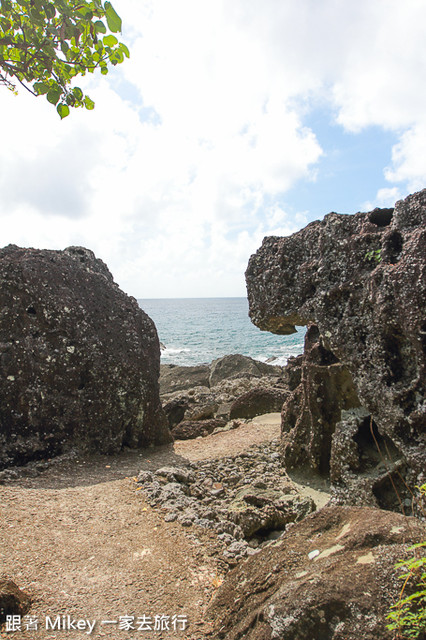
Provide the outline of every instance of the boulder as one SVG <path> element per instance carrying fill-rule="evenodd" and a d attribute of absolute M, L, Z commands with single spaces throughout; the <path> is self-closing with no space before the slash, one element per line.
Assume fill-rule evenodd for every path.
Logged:
<path fill-rule="evenodd" d="M 197 386 L 209 387 L 209 382 L 210 371 L 208 365 L 186 366 L 181 366 L 170 364 L 160 366 L 160 391 L 161 395 L 169 394 L 178 391 L 187 390 Z"/>
<path fill-rule="evenodd" d="M 215 429 L 223 427 L 226 425 L 226 420 L 219 418 L 210 418 L 212 419 L 196 420 L 184 420 L 172 428 L 172 434 L 175 439 L 185 440 L 200 437 L 204 437 L 212 433 Z"/>
<path fill-rule="evenodd" d="M 171 429 L 178 424 L 184 419 L 185 413 L 188 408 L 189 404 L 189 400 L 187 395 L 182 395 L 184 396 L 179 396 L 172 399 L 163 406 L 164 411 L 167 417 L 169 426 Z"/>
<path fill-rule="evenodd" d="M 167 401 L 163 407 L 168 419 L 170 427 L 173 427 L 183 420 L 204 420 L 214 417 L 219 406 L 215 400 L 215 396 L 207 387 L 196 387 L 186 391 L 176 392 L 168 396 Z"/>
<path fill-rule="evenodd" d="M 240 527 L 245 539 L 250 539 L 265 532 L 282 532 L 288 524 L 301 520 L 308 514 L 315 510 L 315 505 L 311 498 L 290 493 L 286 494 L 279 489 L 263 488 L 258 485 L 246 485 L 238 491 L 228 508 L 228 518 Z"/>
<path fill-rule="evenodd" d="M 273 366 L 253 359 L 249 357 L 237 354 L 228 355 L 213 361 L 210 366 L 210 374 L 209 383 L 211 388 L 224 380 L 242 377 L 254 377 L 258 378 L 264 375 L 278 375 L 282 374 L 282 368 L 278 366 Z"/>
<path fill-rule="evenodd" d="M 244 418 L 249 419 L 259 415 L 275 412 L 281 412 L 283 405 L 290 392 L 282 389 L 266 388 L 259 387 L 244 394 L 235 400 L 232 404 L 230 410 L 230 419 Z"/>
<path fill-rule="evenodd" d="M 31 605 L 31 600 L 28 594 L 21 590 L 12 580 L 6 579 L 0 579 L 0 623 L 6 622 L 6 616 L 23 616 L 27 614 Z"/>
<path fill-rule="evenodd" d="M 394 634 L 387 630 L 385 618 L 391 604 L 397 602 L 402 583 L 397 577 L 402 571 L 394 568 L 396 561 L 407 555 L 407 541 L 416 542 L 424 538 L 424 526 L 415 519 L 373 508 L 342 507 L 334 506 L 324 508 L 290 527 L 279 540 L 240 564 L 228 574 L 216 594 L 207 612 L 214 625 L 213 640 L 273 640 L 320 640 L 392 640 Z"/>
<path fill-rule="evenodd" d="M 360 451 L 377 446 L 388 447 L 392 461 L 389 472 L 395 482 L 413 487 L 423 482 L 426 465 L 425 431 L 426 417 L 425 389 L 426 385 L 426 189 L 396 203 L 395 209 L 376 209 L 370 212 L 347 215 L 332 213 L 289 237 L 270 237 L 264 239 L 262 246 L 250 260 L 246 274 L 251 320 L 262 329 L 281 334 L 294 333 L 296 325 L 315 323 L 319 329 L 318 349 L 340 367 L 337 378 L 327 390 L 317 378 L 315 393 L 311 392 L 307 379 L 287 416 L 292 415 L 294 424 L 283 424 L 284 433 L 296 427 L 297 406 L 315 411 L 315 404 L 322 401 L 334 385 L 354 387 L 348 393 L 358 395 L 353 407 L 333 404 L 333 415 L 326 428 L 325 441 L 332 440 L 339 424 L 339 443 L 330 459 L 338 475 L 331 474 L 348 496 L 351 491 L 351 479 L 358 463 L 354 459 L 354 446 L 345 441 L 345 432 Z M 311 433 L 300 434 L 299 447 L 322 449 L 322 443 L 308 443 Z M 376 487 L 375 498 L 388 491 L 388 486 Z M 326 376 L 335 374 L 334 364 L 329 362 Z M 352 466 L 350 477 L 345 477 L 345 467 Z M 309 464 L 316 470 L 317 464 L 311 455 Z M 358 471 L 367 469 L 361 460 Z M 343 380 L 342 376 L 350 376 L 351 382 Z M 294 443 L 298 438 L 294 432 L 291 437 Z"/>
<path fill-rule="evenodd" d="M 172 438 L 160 403 L 158 382 L 160 349 L 157 333 L 153 322 L 139 307 L 135 299 L 128 296 L 120 290 L 105 264 L 90 251 L 81 247 L 70 247 L 62 251 L 26 249 L 11 245 L 0 251 L 0 283 L 2 303 L 0 313 L 0 468 L 23 464 L 32 460 L 55 456 L 74 448 L 84 452 L 117 453 L 123 446 L 138 447 L 169 442 Z"/>

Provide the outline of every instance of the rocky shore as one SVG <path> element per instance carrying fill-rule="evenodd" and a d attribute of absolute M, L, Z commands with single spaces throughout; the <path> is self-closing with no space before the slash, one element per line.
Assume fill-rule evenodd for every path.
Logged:
<path fill-rule="evenodd" d="M 83 248 L 71 247 L 61 253 L 8 247 L 0 252 L 2 296 L 5 300 L 0 327 L 1 406 L 0 461 L 3 482 L 29 483 L 32 475 L 54 473 L 50 458 L 70 460 L 74 473 L 92 481 L 93 454 L 115 454 L 114 465 L 102 460 L 103 471 L 117 465 L 120 451 L 133 451 L 138 465 L 126 497 L 133 513 L 130 529 L 121 502 L 123 489 L 105 481 L 105 487 L 88 491 L 103 525 L 94 527 L 106 555 L 94 578 L 99 584 L 112 561 L 111 578 L 122 570 L 109 555 L 110 536 L 117 536 L 115 551 L 133 577 L 129 585 L 122 571 L 122 584 L 139 603 L 141 574 L 147 569 L 149 587 L 157 589 L 155 555 L 159 529 L 167 551 L 162 557 L 169 564 L 179 588 L 174 550 L 191 549 L 192 570 L 205 560 L 210 582 L 194 604 L 195 583 L 189 576 L 188 604 L 193 615 L 203 617 L 201 633 L 191 631 L 187 639 L 238 640 L 393 640 L 385 616 L 402 591 L 394 563 L 410 554 L 409 545 L 425 540 L 424 505 L 416 489 L 426 482 L 426 325 L 426 189 L 396 203 L 395 207 L 347 216 L 332 213 L 288 238 L 267 238 L 250 261 L 246 274 L 251 319 L 262 329 L 281 334 L 292 333 L 296 324 L 307 324 L 304 352 L 282 368 L 234 354 L 197 367 L 160 366 L 160 346 L 153 322 L 115 284 L 106 266 Z M 73 552 L 85 572 L 95 555 L 74 511 L 90 522 L 90 509 L 77 504 L 70 486 L 65 494 L 53 493 L 76 533 Z M 15 509 L 15 538 L 8 535 L 10 555 L 17 539 L 24 557 L 28 553 L 27 539 L 21 539 L 21 510 Z M 56 510 L 37 492 L 33 495 L 47 512 L 43 527 L 50 527 Z M 139 526 L 150 545 L 128 558 L 128 548 L 140 544 Z M 317 501 L 314 488 L 327 487 L 331 500 Z M 102 495 L 108 494 L 110 512 L 104 522 Z M 249 431 L 264 428 L 269 437 L 252 438 Z M 407 581 L 406 592 L 416 598 L 416 581 Z M 223 572 L 220 580 L 211 579 L 213 564 Z M 106 602 L 110 598 L 111 581 L 101 589 Z M 47 536 L 44 531 L 33 536 L 42 547 Z M 68 540 L 68 530 L 59 527 L 55 535 Z M 56 593 L 57 567 L 48 587 Z M 186 551 L 181 553 L 179 570 L 185 571 Z M 121 548 L 121 529 L 127 533 L 126 549 Z M 273 415 L 278 421 L 271 432 L 267 421 Z M 43 547 L 42 566 L 47 565 L 49 551 Z M 83 537 L 87 558 L 78 555 Z M 170 604 L 165 581 L 162 602 Z M 88 578 L 80 605 L 92 582 Z M 19 497 L 29 510 L 28 495 Z M 6 596 L 15 591 L 8 582 Z M 28 561 L 19 569 L 24 576 Z M 28 585 L 36 580 L 27 573 Z"/>
<path fill-rule="evenodd" d="M 160 395 L 172 435 L 177 439 L 185 439 L 206 435 L 226 426 L 232 428 L 228 421 L 253 418 L 258 415 L 273 412 L 280 412 L 284 402 L 288 396 L 287 376 L 283 367 L 270 365 L 239 354 L 233 354 L 215 360 L 210 365 L 188 366 L 160 365 Z"/>

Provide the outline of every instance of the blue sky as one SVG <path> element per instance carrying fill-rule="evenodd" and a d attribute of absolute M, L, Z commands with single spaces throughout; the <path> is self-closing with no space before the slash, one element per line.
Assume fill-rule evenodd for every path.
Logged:
<path fill-rule="evenodd" d="M 0 207 L 2 246 L 11 243 L 59 250 L 72 244 L 86 246 L 107 263 L 120 287 L 137 298 L 245 296 L 244 272 L 250 255 L 256 251 L 265 235 L 287 235 L 333 210 L 349 214 L 379 206 L 392 206 L 396 200 L 426 186 L 426 5 L 423 0 L 357 0 L 356 4 L 341 0 L 176 0 L 115 0 L 114 5 L 123 20 L 123 40 L 129 47 L 132 57 L 107 76 L 91 75 L 78 82 L 97 103 L 94 112 L 78 111 L 62 122 L 44 98 L 35 99 L 21 90 L 18 97 L 0 90 L 0 112 L 4 123 L 0 152 Z"/>

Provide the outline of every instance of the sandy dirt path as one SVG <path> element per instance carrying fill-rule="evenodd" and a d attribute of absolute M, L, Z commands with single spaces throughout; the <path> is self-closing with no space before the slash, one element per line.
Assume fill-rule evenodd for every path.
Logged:
<path fill-rule="evenodd" d="M 279 417 L 271 414 L 233 430 L 190 441 L 178 441 L 172 446 L 140 451 L 127 451 L 116 457 L 97 456 L 83 459 L 78 458 L 54 465 L 40 476 L 21 479 L 0 487 L 1 532 L 0 555 L 0 576 L 11 578 L 33 598 L 33 604 L 28 618 L 22 618 L 20 630 L 7 632 L 3 626 L 2 637 L 26 640 L 76 640 L 83 637 L 123 639 L 129 638 L 154 639 L 202 640 L 208 631 L 203 613 L 222 577 L 214 535 L 186 528 L 175 522 L 165 523 L 160 513 L 147 505 L 138 491 L 134 478 L 141 469 L 154 469 L 184 460 L 198 460 L 236 454 L 255 444 L 279 437 Z M 66 616 L 70 616 L 71 629 L 62 629 L 62 623 L 69 624 Z M 81 629 L 72 628 L 79 619 L 80 623 Z M 59 615 L 61 630 L 57 628 Z"/>

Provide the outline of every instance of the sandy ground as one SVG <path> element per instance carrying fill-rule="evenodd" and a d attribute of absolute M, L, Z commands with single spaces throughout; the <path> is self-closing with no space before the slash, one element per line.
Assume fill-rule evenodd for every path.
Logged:
<path fill-rule="evenodd" d="M 135 477 L 141 469 L 154 469 L 180 461 L 218 458 L 239 453 L 252 445 L 279 437 L 279 414 L 268 414 L 232 430 L 189 441 L 176 441 L 173 446 L 126 452 L 114 457 L 100 456 L 72 460 L 54 465 L 38 477 L 21 479 L 0 487 L 1 523 L 0 576 L 11 578 L 32 597 L 33 603 L 29 615 L 21 620 L 21 628 L 13 631 L 2 630 L 1 637 L 21 639 L 72 640 L 85 637 L 123 639 L 128 638 L 194 640 L 202 640 L 210 630 L 204 622 L 204 611 L 222 579 L 223 565 L 220 561 L 214 535 L 207 532 L 185 528 L 176 522 L 165 523 L 160 513 L 146 504 L 135 482 Z"/>

